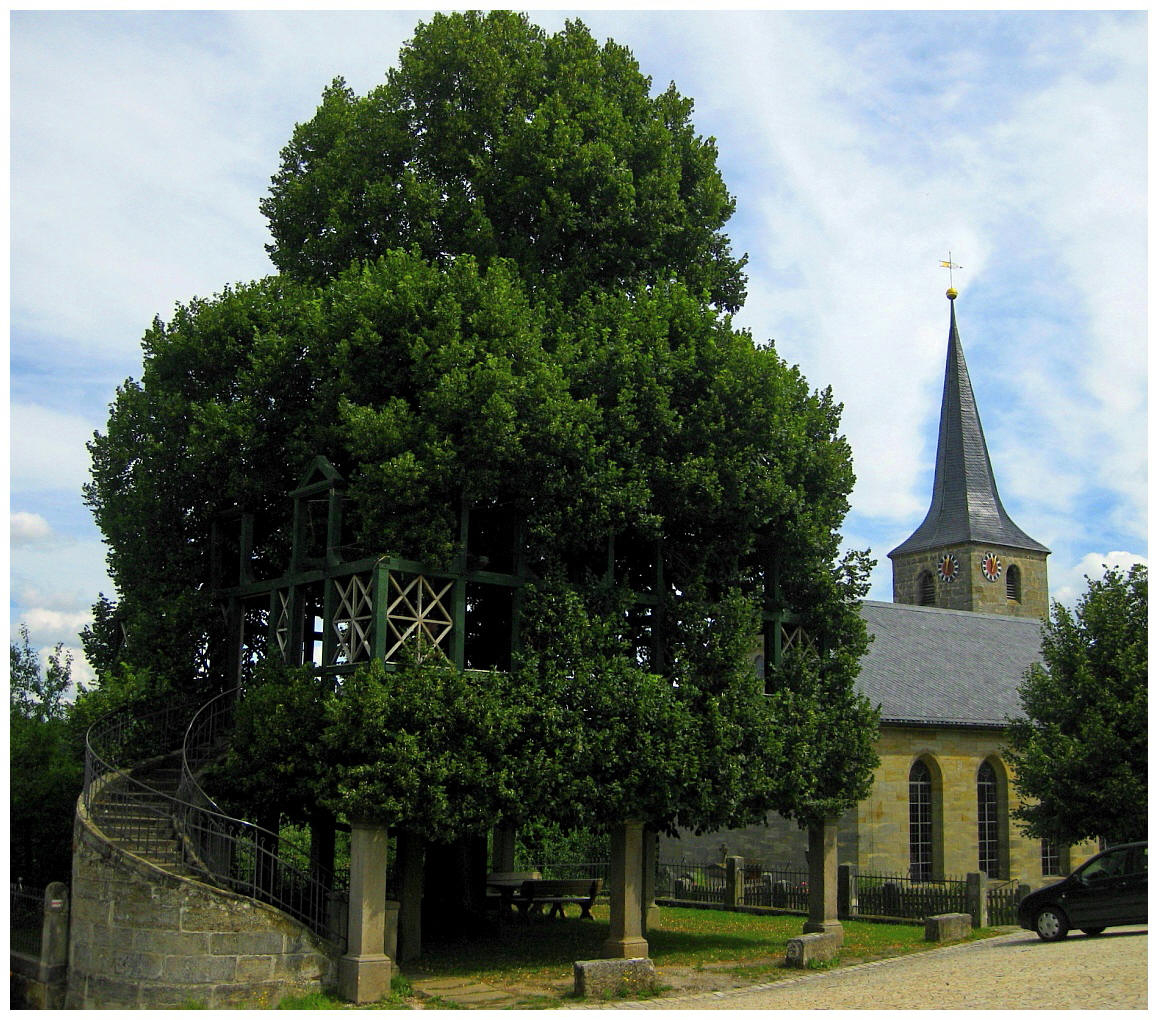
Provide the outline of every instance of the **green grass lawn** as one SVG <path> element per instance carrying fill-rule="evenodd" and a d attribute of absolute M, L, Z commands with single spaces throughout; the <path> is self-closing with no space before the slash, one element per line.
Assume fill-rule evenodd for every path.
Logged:
<path fill-rule="evenodd" d="M 554 1004 L 546 1000 L 551 989 L 571 982 L 574 961 L 598 958 L 609 931 L 607 905 L 598 903 L 593 909 L 594 921 L 512 917 L 499 928 L 437 939 L 426 939 L 422 957 L 403 966 L 407 980 L 440 977 L 468 978 L 502 988 L 541 988 L 544 994 L 534 1005 L 561 1004 L 556 991 Z M 783 965 L 788 940 L 801 934 L 804 918 L 799 915 L 756 915 L 710 910 L 663 907 L 661 926 L 647 933 L 649 952 L 663 983 L 663 968 L 712 968 L 725 971 L 740 984 L 763 982 L 800 975 Z M 845 921 L 840 966 L 860 963 L 934 948 L 924 941 L 924 926 Z M 991 935 L 993 930 L 980 930 L 973 937 Z"/>

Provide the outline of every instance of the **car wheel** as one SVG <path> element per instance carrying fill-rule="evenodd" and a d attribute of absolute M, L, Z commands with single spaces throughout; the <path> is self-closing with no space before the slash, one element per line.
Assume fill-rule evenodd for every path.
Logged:
<path fill-rule="evenodd" d="M 1102 934 L 1106 928 L 1102 927 L 1087 927 L 1087 928 L 1080 929 L 1088 936 L 1096 936 Z"/>
<path fill-rule="evenodd" d="M 1057 941 L 1065 938 L 1069 930 L 1069 923 L 1064 913 L 1058 908 L 1048 905 L 1037 913 L 1035 921 L 1035 929 L 1040 938 L 1046 941 Z"/>

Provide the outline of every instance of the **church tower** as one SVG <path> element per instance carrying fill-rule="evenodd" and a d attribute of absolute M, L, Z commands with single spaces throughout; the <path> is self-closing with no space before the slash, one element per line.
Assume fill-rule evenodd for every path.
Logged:
<path fill-rule="evenodd" d="M 949 288 L 950 327 L 932 500 L 924 521 L 908 539 L 888 554 L 893 564 L 894 602 L 984 613 L 1045 618 L 1049 611 L 1046 559 L 1050 550 L 1028 536 L 1011 520 L 1000 500 L 956 324 L 955 309 L 956 290 Z"/>

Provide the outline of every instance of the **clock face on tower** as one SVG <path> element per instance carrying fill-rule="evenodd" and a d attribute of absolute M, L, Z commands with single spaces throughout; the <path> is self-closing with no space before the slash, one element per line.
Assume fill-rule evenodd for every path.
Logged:
<path fill-rule="evenodd" d="M 981 557 L 980 564 L 980 568 L 983 575 L 988 582 L 996 582 L 1000 576 L 1002 567 L 1001 561 L 997 555 L 991 552 L 987 552 Z"/>
<path fill-rule="evenodd" d="M 941 581 L 947 583 L 955 582 L 959 575 L 959 562 L 956 556 L 949 553 L 947 553 L 941 556 L 938 567 L 938 575 Z"/>

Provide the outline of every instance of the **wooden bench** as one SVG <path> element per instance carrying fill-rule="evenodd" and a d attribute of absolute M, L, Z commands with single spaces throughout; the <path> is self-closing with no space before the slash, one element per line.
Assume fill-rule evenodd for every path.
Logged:
<path fill-rule="evenodd" d="M 518 895 L 514 900 L 522 916 L 526 916 L 530 913 L 542 913 L 543 907 L 550 905 L 549 917 L 565 917 L 565 906 L 573 904 L 581 908 L 580 918 L 592 918 L 590 910 L 603 885 L 603 879 L 591 879 L 565 880 L 527 880 L 522 883 Z"/>

